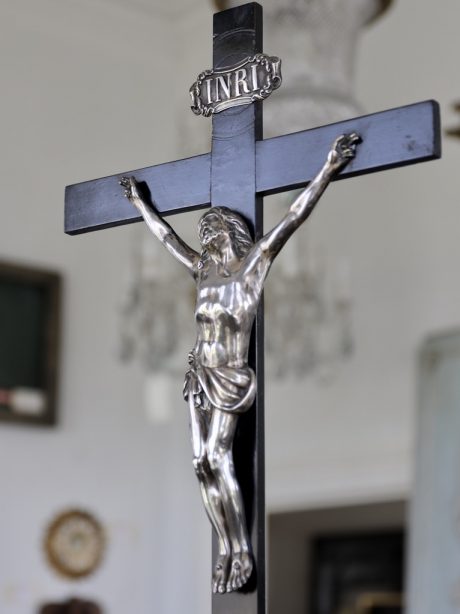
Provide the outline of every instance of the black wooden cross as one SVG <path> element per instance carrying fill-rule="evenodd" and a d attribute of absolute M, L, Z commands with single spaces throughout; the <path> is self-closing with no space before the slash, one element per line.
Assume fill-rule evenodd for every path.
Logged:
<path fill-rule="evenodd" d="M 65 231 L 72 235 L 138 221 L 141 217 L 124 196 L 118 182 L 123 175 L 132 175 L 149 186 L 157 209 L 162 216 L 204 207 L 224 205 L 237 211 L 245 217 L 257 238 L 262 234 L 262 196 L 305 186 L 321 167 L 333 141 L 341 134 L 355 132 L 361 135 L 363 141 L 354 160 L 343 170 L 338 179 L 440 158 L 440 126 L 437 102 L 428 101 L 289 135 L 262 140 L 262 106 L 259 102 L 226 110 L 213 116 L 212 149 L 211 153 L 66 187 Z M 265 563 L 264 442 L 264 392 L 263 307 L 260 306 L 254 330 L 249 364 L 256 370 L 258 392 L 254 410 L 241 416 L 234 452 L 237 475 L 243 491 L 256 564 L 256 573 L 244 591 L 213 596 L 213 614 L 264 614 L 266 610 Z M 255 2 L 214 15 L 214 69 L 229 67 L 262 50 L 262 7 Z"/>

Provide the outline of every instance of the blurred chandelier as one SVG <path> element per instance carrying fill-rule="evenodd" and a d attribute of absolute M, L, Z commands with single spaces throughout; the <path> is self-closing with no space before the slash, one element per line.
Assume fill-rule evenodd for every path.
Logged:
<path fill-rule="evenodd" d="M 265 137 L 294 132 L 360 115 L 364 112 L 354 97 L 354 62 L 357 45 L 362 29 L 381 15 L 393 0 L 262 0 L 264 11 L 264 46 L 267 52 L 275 53 L 283 59 L 283 86 L 264 108 Z M 313 247 L 305 230 L 294 235 L 279 258 L 281 262 L 272 273 L 266 287 L 267 325 L 267 366 L 270 374 L 281 377 L 291 374 L 299 377 L 316 370 L 321 374 L 330 374 L 336 365 L 348 355 L 352 348 L 350 275 L 345 262 L 335 267 L 328 267 L 317 247 Z M 192 334 L 193 285 L 180 268 L 159 252 L 163 250 L 143 228 L 135 236 L 135 248 L 125 296 L 121 306 L 121 357 L 127 361 L 137 355 L 150 373 L 165 373 L 183 369 L 184 340 Z M 190 114 L 182 131 L 182 142 L 187 141 L 203 151 L 209 150 L 209 128 Z M 275 197 L 279 206 L 267 207 L 265 213 L 269 227 L 283 214 L 280 207 L 293 201 L 295 195 L 291 193 Z M 215 0 L 215 7 L 220 10 L 242 4 L 239 0 Z M 184 146 L 181 153 L 188 156 L 191 147 Z"/>

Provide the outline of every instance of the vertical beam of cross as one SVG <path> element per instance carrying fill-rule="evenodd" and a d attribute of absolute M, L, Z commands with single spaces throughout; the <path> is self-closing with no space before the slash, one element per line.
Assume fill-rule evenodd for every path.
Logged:
<path fill-rule="evenodd" d="M 264 357 L 263 302 L 261 301 L 252 335 L 249 362 L 257 377 L 257 395 L 254 407 L 240 418 L 234 444 L 234 458 L 238 481 L 242 489 L 255 563 L 255 571 L 248 585 L 241 591 L 223 595 L 213 595 L 212 614 L 264 614 L 266 597 L 265 578 L 265 519 L 264 428 Z M 262 234 L 263 228 L 262 210 L 263 198 L 256 193 L 256 141 L 262 140 L 262 107 L 261 102 L 226 110 L 213 117 L 211 169 L 211 205 L 216 206 L 226 206 L 243 215 L 256 239 Z M 232 66 L 252 55 L 262 52 L 262 8 L 256 2 L 218 13 L 214 17 L 214 53 L 213 68 L 220 69 Z M 216 551 L 216 539 L 213 545 L 214 556 Z"/>

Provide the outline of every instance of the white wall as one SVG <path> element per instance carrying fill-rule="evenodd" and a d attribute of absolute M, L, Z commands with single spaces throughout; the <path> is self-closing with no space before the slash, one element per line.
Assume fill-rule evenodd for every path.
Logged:
<path fill-rule="evenodd" d="M 38 602 L 77 594 L 97 597 L 111 614 L 190 611 L 203 612 L 207 606 L 209 531 L 199 505 L 198 490 L 189 460 L 186 412 L 178 385 L 176 404 L 180 409 L 173 424 L 155 428 L 145 419 L 142 394 L 143 378 L 139 369 L 121 366 L 116 357 L 116 312 L 132 227 L 72 238 L 63 234 L 63 197 L 66 184 L 174 158 L 176 134 L 169 97 L 158 92 L 169 87 L 168 70 L 177 70 L 176 39 L 169 37 L 174 21 L 162 11 L 125 10 L 116 4 L 94 1 L 21 0 L 0 5 L 0 48 L 2 90 L 0 159 L 2 194 L 0 230 L 0 258 L 57 269 L 64 277 L 64 319 L 58 428 L 42 430 L 8 425 L 0 426 L 0 613 L 5 614 L 32 614 Z M 89 508 L 109 529 L 109 545 L 105 564 L 93 578 L 74 584 L 59 579 L 44 565 L 41 543 L 44 527 L 55 513 L 71 505 Z M 171 98 L 176 103 L 173 84 Z"/>
<path fill-rule="evenodd" d="M 63 234 L 63 189 L 66 184 L 175 158 L 183 150 L 201 151 L 176 129 L 188 124 L 187 89 L 199 70 L 211 64 L 210 11 L 205 1 L 165 7 L 137 0 L 123 6 L 122 0 L 18 1 L 0 6 L 1 136 L 0 163 L 3 200 L 0 221 L 0 258 L 54 268 L 64 274 L 65 290 L 59 428 L 52 430 L 0 426 L 0 612 L 7 614 L 28 614 L 40 599 L 64 597 L 73 592 L 100 598 L 110 614 L 209 611 L 209 532 L 189 462 L 186 417 L 178 383 L 172 423 L 159 427 L 147 423 L 142 406 L 143 375 L 138 367 L 123 367 L 116 361 L 116 308 L 122 288 L 122 271 L 129 253 L 132 228 L 122 228 L 71 239 Z M 456 325 L 459 321 L 457 166 L 460 142 L 446 141 L 444 161 L 343 182 L 331 188 L 310 224 L 310 231 L 327 249 L 331 260 L 347 257 L 352 264 L 356 352 L 328 389 L 313 381 L 268 386 L 268 497 L 271 510 L 404 497 L 411 487 L 416 348 L 428 331 Z M 460 8 L 455 0 L 445 0 L 441 7 L 428 0 L 400 0 L 385 18 L 368 31 L 362 45 L 357 74 L 358 97 L 370 112 L 431 97 L 439 98 L 444 110 L 460 95 L 456 67 L 458 52 L 457 30 Z M 73 585 L 59 579 L 44 566 L 40 545 L 43 528 L 54 513 L 71 504 L 94 510 L 110 529 L 110 544 L 105 565 L 92 579 Z M 205 142 L 207 128 L 197 128 Z"/>
<path fill-rule="evenodd" d="M 411 489 L 415 400 L 415 358 L 418 347 L 427 332 L 457 326 L 460 318 L 460 286 L 458 282 L 459 241 L 458 176 L 460 141 L 445 139 L 443 160 L 343 182 L 333 186 L 311 220 L 309 232 L 327 248 L 331 262 L 345 257 L 351 263 L 354 307 L 355 355 L 342 369 L 334 385 L 327 388 L 312 381 L 293 386 L 269 387 L 268 494 L 273 510 L 360 500 L 391 499 L 406 495 Z M 384 18 L 368 30 L 362 42 L 357 71 L 357 95 L 369 112 L 431 98 L 439 99 L 446 124 L 456 123 L 449 106 L 460 94 L 457 72 L 459 4 L 453 0 L 438 4 L 427 1 L 407 0 L 397 2 Z M 284 394 L 293 400 L 290 409 L 283 402 Z"/>

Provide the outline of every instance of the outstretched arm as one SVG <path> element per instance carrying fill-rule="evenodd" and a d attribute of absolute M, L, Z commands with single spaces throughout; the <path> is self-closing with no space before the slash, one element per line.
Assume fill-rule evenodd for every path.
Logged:
<path fill-rule="evenodd" d="M 273 260 L 293 233 L 309 216 L 325 190 L 333 178 L 354 158 L 357 144 L 362 140 L 358 135 L 353 133 L 348 135 L 342 135 L 336 139 L 321 170 L 308 186 L 297 198 L 281 221 L 256 244 L 248 258 L 248 269 L 263 265 L 269 267 Z"/>
<path fill-rule="evenodd" d="M 120 185 L 124 187 L 125 191 L 125 195 L 137 209 L 144 219 L 148 227 L 157 239 L 159 239 L 169 252 L 173 256 L 186 267 L 191 274 L 195 275 L 200 257 L 198 253 L 185 243 L 174 231 L 171 226 L 164 221 L 158 214 L 152 205 L 151 205 L 144 200 L 139 190 L 138 184 L 134 177 L 123 177 L 120 181 Z"/>

